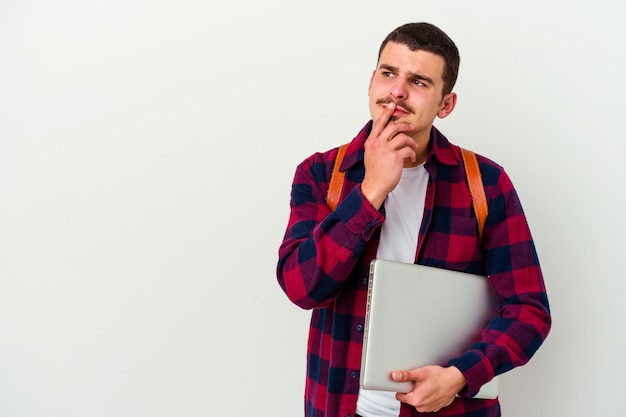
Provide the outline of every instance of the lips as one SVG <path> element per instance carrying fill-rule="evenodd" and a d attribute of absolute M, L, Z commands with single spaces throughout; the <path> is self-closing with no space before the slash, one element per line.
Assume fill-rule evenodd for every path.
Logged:
<path fill-rule="evenodd" d="M 411 113 L 410 111 L 401 105 L 397 103 L 394 104 L 396 104 L 396 108 L 394 110 L 393 115 L 397 116 Z M 387 107 L 387 106 L 391 101 L 380 101 L 377 103 L 383 107 Z"/>
<path fill-rule="evenodd" d="M 400 106 L 396 105 L 396 107 L 393 112 L 392 115 L 395 116 L 399 116 L 404 115 L 410 113 L 406 109 Z"/>

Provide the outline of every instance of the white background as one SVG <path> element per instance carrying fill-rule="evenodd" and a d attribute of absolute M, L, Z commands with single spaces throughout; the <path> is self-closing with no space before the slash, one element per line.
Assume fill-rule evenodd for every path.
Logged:
<path fill-rule="evenodd" d="M 539 1 L 357 2 L 234 1 L 217 4 L 198 0 L 129 0 L 86 1 L 0 0 L 0 417 L 169 416 L 215 416 L 248 415 L 288 417 L 302 415 L 308 313 L 290 304 L 275 281 L 276 254 L 287 222 L 290 185 L 296 164 L 315 151 L 324 151 L 352 138 L 368 119 L 367 86 L 381 39 L 396 26 L 413 20 L 436 23 L 456 41 L 462 56 L 457 108 L 450 117 L 435 124 L 454 142 L 488 156 L 504 166 L 517 186 L 538 247 L 554 317 L 553 331 L 531 363 L 504 376 L 501 399 L 505 417 L 626 416 L 626 352 L 624 177 L 624 55 L 626 7 L 622 1 Z"/>

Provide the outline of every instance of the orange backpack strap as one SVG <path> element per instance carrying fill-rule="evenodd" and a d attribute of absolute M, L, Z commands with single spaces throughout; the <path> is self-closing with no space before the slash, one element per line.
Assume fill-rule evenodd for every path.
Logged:
<path fill-rule="evenodd" d="M 484 227 L 488 213 L 488 206 L 481 174 L 476 156 L 472 151 L 462 148 L 460 148 L 464 164 L 473 207 L 478 222 L 479 236 L 482 239 Z"/>
<path fill-rule="evenodd" d="M 344 181 L 345 173 L 339 169 L 349 143 L 346 143 L 338 148 L 338 150 L 330 180 L 329 186 L 326 199 L 328 205 L 332 211 L 335 211 L 340 199 Z"/>

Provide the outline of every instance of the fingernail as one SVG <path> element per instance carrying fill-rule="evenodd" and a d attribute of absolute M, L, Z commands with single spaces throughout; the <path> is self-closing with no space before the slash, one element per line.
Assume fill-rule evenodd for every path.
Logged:
<path fill-rule="evenodd" d="M 390 108 L 394 107 L 395 103 L 391 102 L 387 104 L 387 107 Z"/>
<path fill-rule="evenodd" d="M 402 376 L 401 372 L 397 371 L 393 371 L 392 374 L 392 378 L 395 380 L 399 380 L 403 377 Z"/>

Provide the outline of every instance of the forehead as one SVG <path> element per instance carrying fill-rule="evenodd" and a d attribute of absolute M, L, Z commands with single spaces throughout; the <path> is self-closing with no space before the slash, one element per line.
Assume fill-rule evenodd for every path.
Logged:
<path fill-rule="evenodd" d="M 393 42 L 388 42 L 381 52 L 378 64 L 378 68 L 385 67 L 392 67 L 397 69 L 399 73 L 414 74 L 424 75 L 438 82 L 443 83 L 443 74 L 445 67 L 445 60 L 440 56 L 430 52 L 422 50 L 413 51 L 405 45 Z"/>

